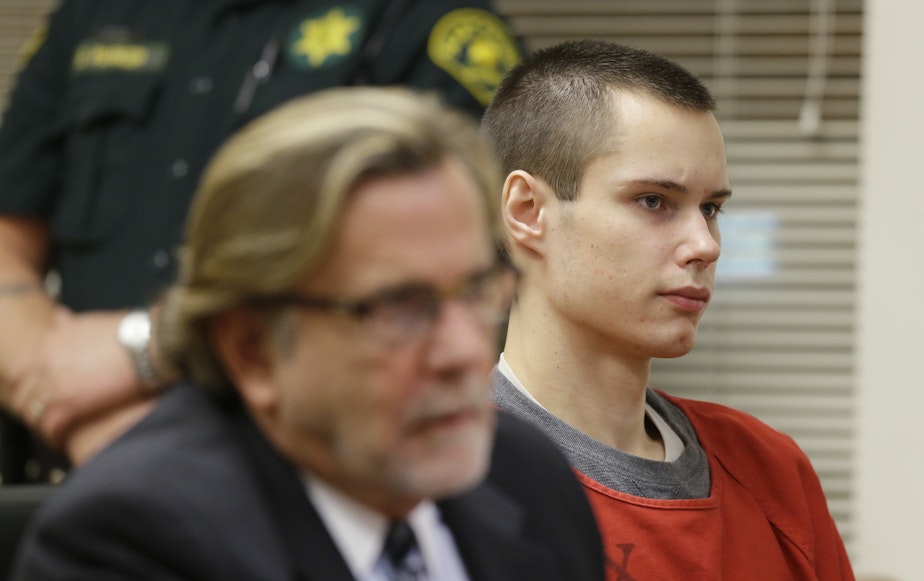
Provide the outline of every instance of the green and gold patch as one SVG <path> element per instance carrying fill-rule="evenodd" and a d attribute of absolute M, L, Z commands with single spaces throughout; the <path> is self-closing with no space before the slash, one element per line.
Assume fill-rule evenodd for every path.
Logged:
<path fill-rule="evenodd" d="M 521 61 L 521 55 L 518 46 L 506 24 L 494 14 L 484 10 L 472 8 L 460 8 L 447 13 L 435 25 L 431 31 L 428 42 L 428 54 L 432 61 L 458 81 L 482 104 L 487 105 L 496 91 L 504 74 Z"/>
<path fill-rule="evenodd" d="M 340 62 L 359 48 L 361 44 L 366 23 L 363 13 L 354 7 L 339 6 L 305 19 L 295 26 L 289 36 L 287 47 L 287 57 L 294 66 L 305 69 L 320 69 L 332 66 Z"/>

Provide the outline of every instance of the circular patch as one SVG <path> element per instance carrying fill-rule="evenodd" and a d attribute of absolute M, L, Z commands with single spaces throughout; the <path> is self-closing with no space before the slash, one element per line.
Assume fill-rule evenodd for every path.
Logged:
<path fill-rule="evenodd" d="M 360 47 L 366 22 L 361 11 L 353 7 L 339 6 L 305 19 L 293 28 L 288 38 L 286 55 L 292 65 L 304 69 L 316 70 L 330 67 L 342 61 Z"/>
<path fill-rule="evenodd" d="M 500 18 L 490 12 L 474 8 L 460 8 L 445 14 L 431 30 L 428 42 L 428 54 L 433 62 L 459 82 L 483 105 L 487 105 L 496 91 L 504 75 L 522 59 L 519 48 L 507 26 Z"/>

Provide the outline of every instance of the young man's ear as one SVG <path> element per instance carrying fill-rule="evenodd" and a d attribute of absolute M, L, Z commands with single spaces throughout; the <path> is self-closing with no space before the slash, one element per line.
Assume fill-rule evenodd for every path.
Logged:
<path fill-rule="evenodd" d="M 238 307 L 220 315 L 213 321 L 210 331 L 212 344 L 227 373 L 240 395 L 253 411 L 270 412 L 274 410 L 278 400 L 278 391 L 273 380 L 273 362 L 275 354 L 272 343 L 271 331 L 265 317 L 260 313 L 245 307 Z"/>
<path fill-rule="evenodd" d="M 550 187 L 542 180 L 523 170 L 515 170 L 508 175 L 504 184 L 502 199 L 502 218 L 507 240 L 512 246 L 522 248 L 535 253 L 543 254 L 543 244 L 548 226 L 548 221 L 551 203 L 556 198 Z"/>

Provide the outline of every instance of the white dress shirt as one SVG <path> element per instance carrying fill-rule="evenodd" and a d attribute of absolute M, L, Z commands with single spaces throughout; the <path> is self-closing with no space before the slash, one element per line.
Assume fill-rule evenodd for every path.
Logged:
<path fill-rule="evenodd" d="M 387 581 L 380 560 L 389 523 L 389 518 L 345 495 L 319 478 L 305 474 L 303 478 L 308 496 L 317 510 L 324 524 L 344 558 L 354 578 L 360 581 Z M 413 530 L 426 567 L 428 581 L 470 581 L 451 532 L 442 521 L 438 507 L 431 500 L 419 503 L 407 516 L 406 520 Z"/>

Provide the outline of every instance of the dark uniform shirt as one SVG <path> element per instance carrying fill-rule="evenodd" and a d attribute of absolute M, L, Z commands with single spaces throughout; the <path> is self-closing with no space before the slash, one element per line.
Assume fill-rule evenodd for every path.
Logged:
<path fill-rule="evenodd" d="M 61 275 L 60 301 L 74 310 L 113 309 L 149 304 L 175 275 L 177 248 L 181 241 L 185 216 L 202 170 L 214 151 L 236 128 L 290 98 L 328 87 L 356 84 L 403 85 L 437 91 L 451 103 L 479 117 L 505 72 L 520 60 L 519 45 L 486 0 L 354 0 L 350 2 L 310 0 L 66 0 L 49 18 L 46 38 L 19 77 L 0 131 L 0 214 L 43 218 L 51 224 L 51 267 Z"/>

